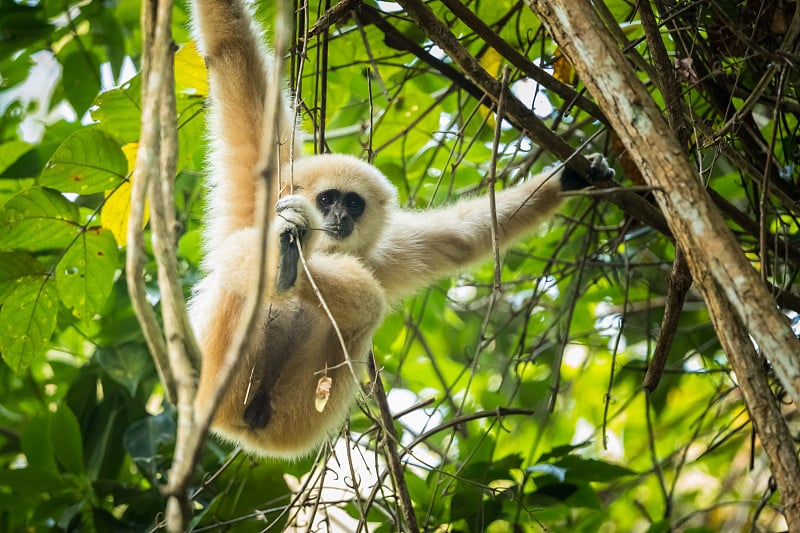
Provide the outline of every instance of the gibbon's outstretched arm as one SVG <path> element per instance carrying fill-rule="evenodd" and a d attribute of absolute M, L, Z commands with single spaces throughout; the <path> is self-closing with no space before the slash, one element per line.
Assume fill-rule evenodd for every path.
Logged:
<path fill-rule="evenodd" d="M 462 200 L 450 206 L 423 211 L 397 210 L 391 216 L 382 240 L 376 248 L 370 263 L 386 293 L 389 304 L 393 305 L 435 281 L 460 270 L 489 256 L 492 250 L 491 233 L 491 216 L 487 197 L 476 197 Z M 562 203 L 561 192 L 586 187 L 588 183 L 569 168 L 556 172 L 544 172 L 528 179 L 523 184 L 496 192 L 497 236 L 499 245 L 503 248 L 533 229 L 541 222 L 549 218 Z M 592 173 L 605 178 L 613 174 L 602 155 L 592 155 Z"/>

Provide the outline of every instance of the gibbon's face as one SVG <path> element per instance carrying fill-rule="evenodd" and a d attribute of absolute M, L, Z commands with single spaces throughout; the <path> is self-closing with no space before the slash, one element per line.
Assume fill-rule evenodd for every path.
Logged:
<path fill-rule="evenodd" d="M 323 235 L 319 245 L 322 250 L 328 252 L 339 252 L 366 257 L 380 238 L 387 223 L 389 213 L 397 204 L 397 193 L 395 188 L 382 173 L 374 167 L 351 156 L 340 154 L 324 154 L 300 158 L 293 163 L 292 175 L 296 193 L 306 196 L 319 211 L 323 221 Z"/>
<path fill-rule="evenodd" d="M 366 207 L 366 201 L 356 192 L 347 192 L 343 193 L 337 189 L 329 189 L 318 194 L 316 200 L 316 206 L 322 214 L 327 233 L 331 237 L 337 240 L 343 240 L 350 236 L 358 220 L 364 212 Z"/>

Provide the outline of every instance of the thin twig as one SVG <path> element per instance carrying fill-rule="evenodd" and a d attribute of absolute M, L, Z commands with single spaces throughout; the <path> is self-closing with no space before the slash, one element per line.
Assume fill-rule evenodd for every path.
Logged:
<path fill-rule="evenodd" d="M 381 427 L 384 433 L 383 440 L 383 446 L 387 460 L 389 470 L 399 497 L 399 502 L 408 530 L 414 533 L 419 532 L 419 527 L 403 472 L 403 468 L 396 447 L 401 444 L 394 425 L 394 420 L 391 414 L 382 380 L 377 370 L 373 352 L 368 359 L 370 379 L 373 385 L 372 389 L 378 404 L 381 415 Z"/>

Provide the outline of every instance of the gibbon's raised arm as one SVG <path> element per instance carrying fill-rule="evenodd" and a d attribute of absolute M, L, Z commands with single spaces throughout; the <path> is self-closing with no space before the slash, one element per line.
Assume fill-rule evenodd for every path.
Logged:
<path fill-rule="evenodd" d="M 192 9 L 193 34 L 208 68 L 210 101 L 207 126 L 210 132 L 210 148 L 207 158 L 210 191 L 208 202 L 210 227 L 206 228 L 206 249 L 213 252 L 218 249 L 224 239 L 237 230 L 253 226 L 255 187 L 259 161 L 264 147 L 262 143 L 265 95 L 268 83 L 275 77 L 272 71 L 273 57 L 265 45 L 261 30 L 254 22 L 248 7 L 240 0 L 196 0 L 191 3 Z M 289 162 L 295 144 L 300 152 L 301 142 L 294 143 L 292 137 L 297 135 L 296 121 L 284 91 L 279 117 L 280 123 L 280 163 Z"/>
<path fill-rule="evenodd" d="M 386 293 L 389 304 L 393 305 L 440 278 L 457 272 L 477 261 L 487 258 L 492 251 L 491 232 L 491 216 L 488 197 L 482 196 L 459 201 L 451 206 L 421 211 L 397 210 L 392 214 L 381 243 L 376 248 L 370 263 Z M 544 172 L 529 179 L 521 185 L 496 192 L 497 236 L 499 245 L 503 248 L 533 229 L 541 222 L 549 218 L 562 202 L 561 191 L 581 188 L 589 184 L 568 169 L 556 172 Z M 595 155 L 592 172 L 605 176 L 611 172 L 602 156 Z"/>

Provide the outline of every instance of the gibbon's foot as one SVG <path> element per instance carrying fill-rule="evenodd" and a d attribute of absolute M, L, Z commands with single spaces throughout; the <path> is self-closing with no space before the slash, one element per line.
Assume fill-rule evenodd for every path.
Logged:
<path fill-rule="evenodd" d="M 560 180 L 563 191 L 579 190 L 587 187 L 598 181 L 613 177 L 614 171 L 609 165 L 605 157 L 602 154 L 596 153 L 588 156 L 591 162 L 590 173 L 585 177 L 572 169 L 568 167 L 564 168 Z"/>
<path fill-rule="evenodd" d="M 253 398 L 246 406 L 243 414 L 243 418 L 248 427 L 251 431 L 257 429 L 266 427 L 270 420 L 271 416 L 271 410 L 269 398 L 263 390 L 258 389 Z"/>
<path fill-rule="evenodd" d="M 280 246 L 280 257 L 278 274 L 276 282 L 276 290 L 279 294 L 293 288 L 297 279 L 300 254 L 299 243 L 305 247 L 307 243 L 309 230 L 315 226 L 316 221 L 314 208 L 306 198 L 296 195 L 290 195 L 279 200 L 276 207 L 277 216 L 275 222 L 278 227 L 278 231 Z"/>

